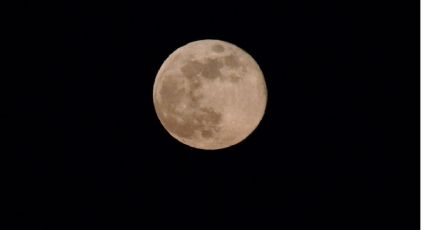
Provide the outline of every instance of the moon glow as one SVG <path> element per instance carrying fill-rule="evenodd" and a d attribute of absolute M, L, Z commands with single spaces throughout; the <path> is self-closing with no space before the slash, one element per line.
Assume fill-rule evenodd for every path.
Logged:
<path fill-rule="evenodd" d="M 177 49 L 167 58 L 158 71 L 154 84 L 153 93 L 153 100 L 156 113 L 161 123 L 170 135 L 179 141 L 194 148 L 209 150 L 222 149 L 236 144 L 242 141 L 254 131 L 260 122 L 264 114 L 267 101 L 267 87 L 261 69 L 250 55 L 238 47 L 230 43 L 218 40 L 199 40 L 185 45 Z"/>

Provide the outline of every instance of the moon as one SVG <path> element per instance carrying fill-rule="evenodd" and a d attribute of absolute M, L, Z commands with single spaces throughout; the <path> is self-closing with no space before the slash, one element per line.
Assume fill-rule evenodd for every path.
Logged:
<path fill-rule="evenodd" d="M 163 63 L 156 76 L 153 89 L 153 100 L 156 113 L 161 123 L 170 135 L 182 143 L 197 149 L 214 150 L 226 148 L 239 143 L 244 140 L 256 129 L 264 115 L 267 102 L 267 90 L 265 81 L 262 71 L 254 59 L 246 52 L 235 45 L 225 41 L 208 39 L 191 42 L 175 50 Z"/>

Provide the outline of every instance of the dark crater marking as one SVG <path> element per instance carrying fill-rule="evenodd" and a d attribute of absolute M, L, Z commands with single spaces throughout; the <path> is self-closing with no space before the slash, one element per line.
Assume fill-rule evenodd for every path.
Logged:
<path fill-rule="evenodd" d="M 203 96 L 194 94 L 195 89 L 200 88 L 200 81 L 195 78 L 188 78 L 190 82 L 190 89 L 188 93 L 183 89 L 177 88 L 178 80 L 174 79 L 169 76 L 163 76 L 168 79 L 164 81 L 160 91 L 161 99 L 163 107 L 163 111 L 160 115 L 160 117 L 167 129 L 171 132 L 181 137 L 188 138 L 193 137 L 198 130 L 203 138 L 212 138 L 218 130 L 217 125 L 222 121 L 222 114 L 215 112 L 211 107 L 201 107 L 199 104 L 199 99 Z M 184 114 L 181 112 L 177 111 L 176 107 L 180 104 L 185 96 L 189 96 L 191 100 L 188 106 L 194 109 L 193 114 Z M 192 73 L 196 73 L 200 69 L 196 69 L 199 64 L 195 64 L 187 68 L 184 71 Z M 165 117 L 165 113 L 170 114 Z M 178 118 L 181 118 L 180 122 Z"/>

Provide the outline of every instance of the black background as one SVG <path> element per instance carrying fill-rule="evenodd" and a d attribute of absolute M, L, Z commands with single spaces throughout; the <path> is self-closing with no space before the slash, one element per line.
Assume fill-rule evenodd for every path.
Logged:
<path fill-rule="evenodd" d="M 40 229 L 150 229 L 195 226 L 203 230 L 206 226 L 263 229 L 417 229 L 419 222 L 419 7 L 418 1 L 378 4 L 341 1 L 254 1 L 229 2 L 201 1 L 191 3 L 178 1 L 153 3 L 145 1 L 42 3 L 33 1 L 22 5 L 23 16 L 15 18 L 20 23 L 18 40 L 22 63 L 16 104 L 17 166 L 13 172 L 16 201 L 16 225 Z M 220 39 L 236 44 L 252 55 L 263 70 L 268 88 L 268 103 L 264 118 L 254 133 L 238 145 L 220 151 L 202 151 L 188 147 L 174 140 L 160 124 L 153 107 L 152 89 L 156 73 L 167 56 L 177 48 L 189 42 L 201 39 Z"/>

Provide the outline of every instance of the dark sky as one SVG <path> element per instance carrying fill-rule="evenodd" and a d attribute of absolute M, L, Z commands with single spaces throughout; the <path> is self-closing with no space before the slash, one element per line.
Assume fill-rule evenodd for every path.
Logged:
<path fill-rule="evenodd" d="M 90 3 L 74 1 L 66 3 L 43 4 L 34 1 L 22 5 L 22 17 L 16 17 L 18 50 L 23 63 L 17 71 L 18 87 L 13 115 L 16 120 L 16 166 L 12 172 L 15 206 L 13 212 L 17 225 L 33 229 L 150 229 L 194 226 L 205 230 L 205 226 L 265 229 L 417 229 L 419 222 L 419 5 L 417 1 L 401 1 L 397 4 L 361 4 L 357 1 L 276 1 L 272 4 L 266 1 L 240 2 L 198 1 L 194 3 L 174 2 L 123 1 Z M 268 102 L 265 116 L 256 131 L 239 145 L 219 151 L 201 151 L 181 144 L 171 137 L 160 124 L 153 107 L 152 89 L 156 73 L 167 56 L 177 48 L 189 42 L 201 39 L 219 39 L 234 43 L 252 55 L 263 70 L 268 89 Z"/>

